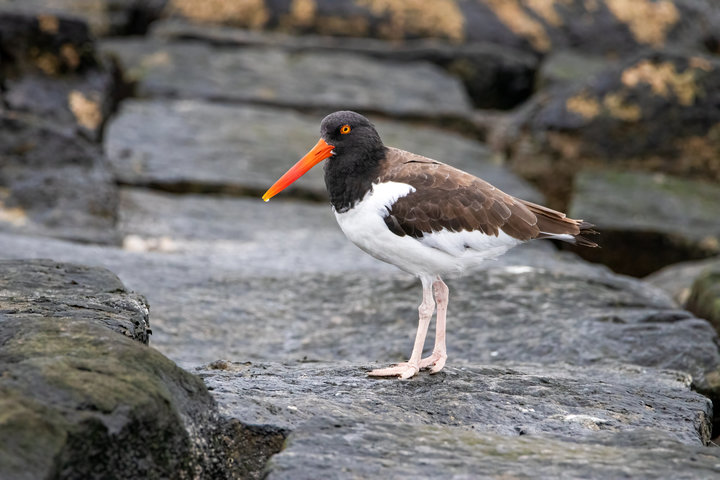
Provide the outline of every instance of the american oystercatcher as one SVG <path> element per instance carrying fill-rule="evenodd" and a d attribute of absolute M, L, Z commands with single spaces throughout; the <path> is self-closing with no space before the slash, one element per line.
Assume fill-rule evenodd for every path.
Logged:
<path fill-rule="evenodd" d="M 598 245 L 583 237 L 583 233 L 593 233 L 591 224 L 566 217 L 563 213 L 513 197 L 479 178 L 435 160 L 384 145 L 374 126 L 363 115 L 350 111 L 339 111 L 326 116 L 321 122 L 321 139 L 302 159 L 282 176 L 262 197 L 266 202 L 320 162 L 329 159 L 324 166 L 326 185 L 332 207 L 341 229 L 354 244 L 369 254 L 420 278 L 423 289 L 422 302 L 419 307 L 419 324 L 411 356 L 407 362 L 369 372 L 369 376 L 398 376 L 406 380 L 427 367 L 434 374 L 442 369 L 447 359 L 445 336 L 446 314 L 449 291 L 441 276 L 457 273 L 503 254 L 512 247 L 533 239 L 552 238 L 590 247 Z M 431 356 L 421 358 L 429 323 L 437 307 L 435 345 Z"/>

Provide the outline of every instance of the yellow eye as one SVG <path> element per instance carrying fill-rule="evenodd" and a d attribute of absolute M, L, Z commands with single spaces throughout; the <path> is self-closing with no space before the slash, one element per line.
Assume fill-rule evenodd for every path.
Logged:
<path fill-rule="evenodd" d="M 340 133 L 342 134 L 346 134 L 350 133 L 351 129 L 352 128 L 348 125 L 343 125 L 340 129 Z"/>

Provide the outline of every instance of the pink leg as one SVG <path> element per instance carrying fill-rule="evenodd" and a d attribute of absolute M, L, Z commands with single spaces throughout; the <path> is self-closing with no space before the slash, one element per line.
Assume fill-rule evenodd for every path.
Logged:
<path fill-rule="evenodd" d="M 436 373 L 442 370 L 446 362 L 447 357 L 446 346 L 446 316 L 449 299 L 449 290 L 446 284 L 438 276 L 433 285 L 434 296 L 437 307 L 435 345 L 432 355 L 421 360 L 420 365 L 420 369 L 431 367 L 430 373 Z"/>
<path fill-rule="evenodd" d="M 435 308 L 433 297 L 432 287 L 429 279 L 425 278 L 421 278 L 423 286 L 423 300 L 418 309 L 419 313 L 419 323 L 413 350 L 410 358 L 408 362 L 401 363 L 391 367 L 373 370 L 367 374 L 373 376 L 398 376 L 404 379 L 410 378 L 419 372 L 420 368 L 420 362 L 425 339 L 431 318 Z"/>

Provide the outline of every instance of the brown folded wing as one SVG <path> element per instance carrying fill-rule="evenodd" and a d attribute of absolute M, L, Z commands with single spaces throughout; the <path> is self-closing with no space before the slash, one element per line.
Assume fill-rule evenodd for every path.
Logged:
<path fill-rule="evenodd" d="M 501 230 L 512 237 L 523 241 L 556 235 L 570 234 L 574 237 L 585 231 L 589 231 L 590 225 L 584 222 L 567 218 L 565 214 L 516 198 L 501 191 L 483 180 L 445 164 L 400 150 L 390 148 L 387 157 L 387 163 L 379 179 L 380 182 L 394 181 L 408 184 L 414 187 L 415 191 L 399 199 L 389 207 L 385 222 L 391 231 L 400 236 L 406 235 L 418 238 L 426 234 L 444 229 L 451 231 L 480 231 L 488 235 L 497 236 Z M 583 244 L 592 243 L 579 236 Z"/>

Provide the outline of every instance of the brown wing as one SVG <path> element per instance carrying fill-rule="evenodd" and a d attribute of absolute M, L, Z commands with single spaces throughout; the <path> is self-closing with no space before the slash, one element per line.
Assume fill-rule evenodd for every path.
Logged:
<path fill-rule="evenodd" d="M 417 238 L 429 233 L 446 229 L 450 231 L 478 230 L 488 235 L 497 236 L 500 230 L 522 241 L 556 235 L 569 234 L 574 237 L 592 226 L 581 221 L 569 219 L 564 214 L 514 197 L 505 193 L 481 179 L 442 163 L 396 149 L 389 149 L 387 166 L 378 181 L 395 181 L 409 184 L 414 187 L 415 191 L 397 200 L 389 209 L 385 221 L 389 229 L 399 236 L 408 235 Z M 592 243 L 582 238 L 583 244 Z"/>

